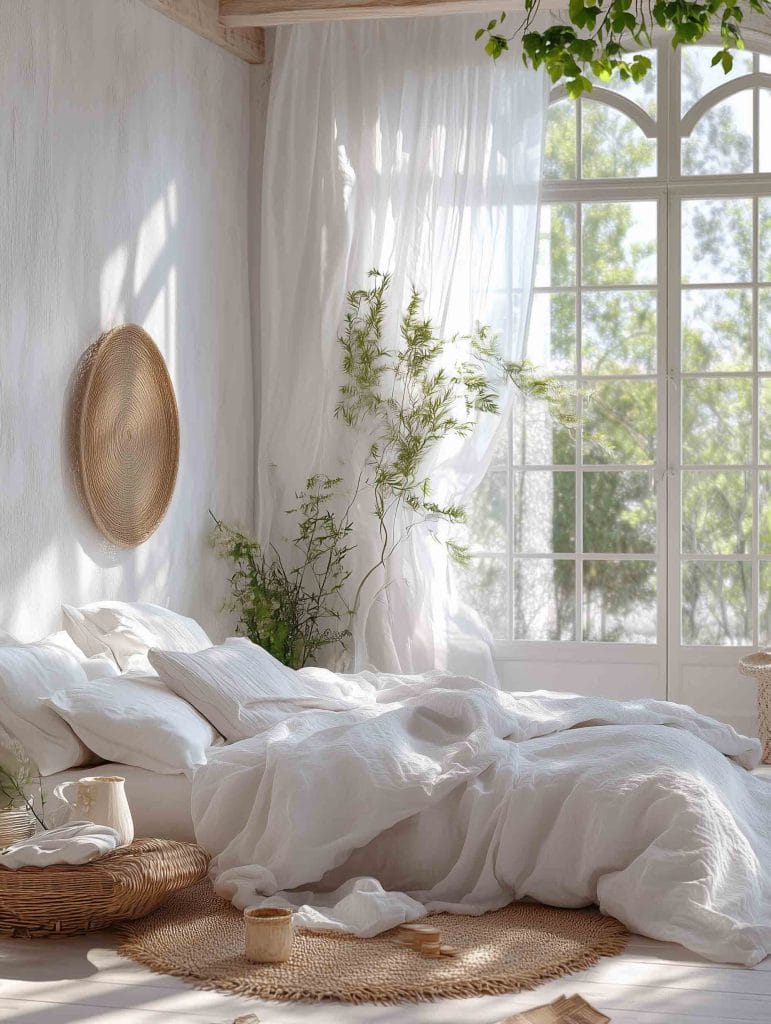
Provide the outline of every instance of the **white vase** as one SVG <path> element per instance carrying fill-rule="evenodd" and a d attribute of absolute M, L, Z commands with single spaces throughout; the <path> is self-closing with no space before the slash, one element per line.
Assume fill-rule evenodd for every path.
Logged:
<path fill-rule="evenodd" d="M 18 841 L 28 838 L 35 833 L 35 820 L 32 814 L 25 808 L 13 808 L 0 811 L 0 850 Z"/>
<path fill-rule="evenodd" d="M 134 837 L 134 829 L 132 816 L 124 788 L 125 779 L 117 776 L 93 776 L 62 784 L 55 789 L 54 794 L 70 806 L 69 821 L 87 821 L 113 828 L 118 834 L 118 848 L 130 845 Z"/>

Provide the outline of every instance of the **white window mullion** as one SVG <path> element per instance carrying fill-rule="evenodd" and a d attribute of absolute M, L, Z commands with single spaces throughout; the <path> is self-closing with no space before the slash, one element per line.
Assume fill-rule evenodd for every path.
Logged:
<path fill-rule="evenodd" d="M 575 545 L 576 551 L 575 574 L 575 641 L 583 641 L 583 453 L 583 429 L 576 431 L 575 523 Z M 576 360 L 578 403 L 579 414 L 583 420 L 584 401 L 583 396 L 582 319 L 582 264 L 583 204 L 579 201 L 576 205 Z M 581 153 L 579 140 L 579 158 Z"/>
<path fill-rule="evenodd" d="M 753 379 L 752 394 L 752 440 L 751 444 L 752 456 L 752 569 L 751 595 L 752 637 L 753 646 L 757 647 L 759 642 L 759 624 L 760 604 L 758 555 L 760 546 L 759 537 L 760 510 L 759 505 L 759 382 L 758 373 L 759 363 L 758 340 L 759 312 L 759 223 L 758 219 L 759 201 L 756 195 L 752 203 L 753 214 L 752 267 L 752 317 L 751 334 Z M 755 88 L 755 123 L 757 129 L 758 90 Z M 754 141 L 756 161 L 758 152 L 758 138 L 756 129 Z M 754 59 L 757 70 L 758 58 L 755 54 Z"/>
<path fill-rule="evenodd" d="M 666 532 L 666 570 L 668 586 L 667 609 L 667 698 L 672 697 L 673 661 L 680 644 L 681 628 L 681 587 L 682 583 L 680 498 L 681 494 L 681 437 L 680 282 L 681 272 L 680 247 L 681 243 L 680 200 L 673 197 L 667 202 L 666 289 L 666 305 L 664 313 L 666 326 L 665 357 L 666 399 L 666 433 L 665 437 L 667 493 Z"/>

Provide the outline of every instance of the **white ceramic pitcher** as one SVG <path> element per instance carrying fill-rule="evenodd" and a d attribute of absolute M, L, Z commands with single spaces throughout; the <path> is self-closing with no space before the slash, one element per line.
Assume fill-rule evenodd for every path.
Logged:
<path fill-rule="evenodd" d="M 116 776 L 92 776 L 62 783 L 54 789 L 55 796 L 66 802 L 70 808 L 69 821 L 80 820 L 108 826 L 116 830 L 119 838 L 117 847 L 124 847 L 130 845 L 134 837 L 134 825 L 127 798 L 124 790 L 125 778 Z"/>

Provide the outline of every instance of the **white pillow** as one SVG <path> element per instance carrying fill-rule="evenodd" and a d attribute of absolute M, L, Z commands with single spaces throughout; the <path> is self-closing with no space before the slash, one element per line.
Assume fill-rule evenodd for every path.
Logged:
<path fill-rule="evenodd" d="M 169 688 L 191 704 L 230 742 L 253 736 L 298 711 L 312 709 L 339 711 L 361 706 L 362 698 L 348 694 L 346 687 L 335 682 L 305 678 L 279 662 L 263 649 L 245 638 L 229 638 L 225 643 L 197 653 L 188 654 L 151 649 L 148 660 Z"/>
<path fill-rule="evenodd" d="M 195 652 L 211 646 L 211 641 L 205 632 L 194 620 L 159 606 L 147 603 L 129 603 L 114 601 L 102 601 L 77 608 L 67 605 L 62 605 L 65 627 L 72 638 L 88 656 L 107 652 L 113 657 L 121 669 L 142 672 L 151 672 L 147 659 L 147 652 L 152 647 L 184 652 Z"/>
<path fill-rule="evenodd" d="M 61 631 L 42 639 L 39 643 L 57 647 L 65 651 L 77 659 L 89 680 L 116 676 L 120 673 L 117 665 L 111 654 L 99 654 L 88 658 L 66 631 Z"/>
<path fill-rule="evenodd" d="M 89 679 L 100 678 L 118 674 L 119 670 L 113 658 L 109 653 L 87 657 L 82 650 L 64 630 L 43 638 L 35 643 L 55 646 L 60 648 L 73 656 L 80 663 Z M 0 630 L 0 646 L 23 646 L 22 642 L 6 632 Z"/>
<path fill-rule="evenodd" d="M 207 761 L 206 750 L 223 741 L 212 726 L 192 707 L 160 683 L 156 677 L 142 678 L 120 676 L 97 680 L 53 694 L 45 703 L 67 723 L 87 747 L 106 761 L 136 766 L 161 774 L 188 773 Z"/>
<path fill-rule="evenodd" d="M 54 645 L 40 642 L 33 644 L 0 645 L 0 721 L 23 746 L 42 775 L 47 775 L 85 764 L 93 760 L 89 751 L 80 741 L 69 727 L 54 711 L 44 705 L 43 701 L 58 691 L 87 683 L 86 674 L 75 657 Z"/>

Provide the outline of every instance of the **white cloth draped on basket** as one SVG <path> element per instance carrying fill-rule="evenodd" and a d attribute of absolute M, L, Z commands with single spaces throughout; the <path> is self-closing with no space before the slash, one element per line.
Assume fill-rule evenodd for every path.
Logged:
<path fill-rule="evenodd" d="M 0 853 L 0 866 L 12 869 L 31 866 L 40 867 L 61 864 L 81 865 L 102 857 L 115 850 L 120 842 L 118 832 L 111 827 L 86 821 L 72 821 L 66 824 L 50 829 L 14 843 Z"/>
<path fill-rule="evenodd" d="M 260 425 L 258 454 L 257 525 L 259 539 L 280 541 L 288 532 L 284 512 L 311 474 L 344 475 L 357 441 L 334 418 L 341 359 L 337 338 L 342 326 L 347 290 L 366 286 L 370 268 L 393 273 L 390 314 L 396 314 L 413 283 L 424 296 L 426 313 L 446 336 L 469 332 L 477 322 L 488 324 L 499 334 L 502 354 L 514 359 L 523 353 L 533 284 L 547 87 L 545 76 L 510 60 L 496 67 L 473 37 L 479 18 L 439 17 L 293 26 L 278 31 L 268 112 L 261 217 Z M 412 530 L 391 561 L 387 577 L 375 573 L 363 598 L 354 636 L 355 661 L 393 672 L 445 667 L 494 680 L 488 629 L 452 593 L 445 550 L 433 525 Z M 483 478 L 501 419 L 488 415 L 465 440 L 446 443 L 429 468 L 436 499 L 464 501 Z M 375 561 L 379 541 L 376 519 L 363 506 L 357 509 L 353 580 Z"/>

